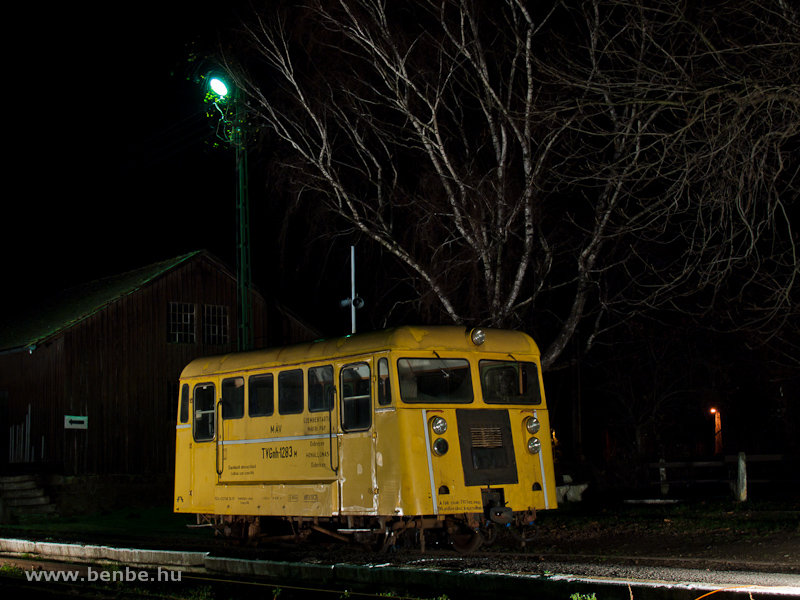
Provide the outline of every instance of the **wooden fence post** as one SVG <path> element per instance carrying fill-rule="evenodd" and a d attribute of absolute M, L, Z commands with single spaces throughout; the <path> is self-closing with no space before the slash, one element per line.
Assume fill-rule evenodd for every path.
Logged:
<path fill-rule="evenodd" d="M 664 465 L 666 460 L 662 457 L 659 461 L 660 465 L 659 467 L 659 471 L 661 490 L 661 495 L 664 496 L 668 495 L 669 489 L 669 483 L 667 482 L 666 469 Z"/>
<path fill-rule="evenodd" d="M 747 499 L 747 485 L 746 462 L 745 452 L 740 452 L 738 455 L 738 461 L 737 476 L 735 490 L 735 499 L 739 502 L 745 502 Z"/>

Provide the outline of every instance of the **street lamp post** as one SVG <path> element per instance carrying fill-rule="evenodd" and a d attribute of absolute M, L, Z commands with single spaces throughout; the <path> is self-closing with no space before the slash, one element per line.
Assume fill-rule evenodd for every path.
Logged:
<path fill-rule="evenodd" d="M 252 288 L 252 281 L 250 239 L 247 147 L 247 114 L 236 88 L 228 86 L 222 78 L 208 76 L 208 86 L 214 103 L 221 115 L 223 140 L 228 142 L 234 147 L 237 178 L 236 182 L 237 246 L 237 279 L 238 331 L 237 346 L 239 350 L 253 349 L 252 310 L 251 294 Z M 220 107 L 226 105 L 225 109 Z"/>
<path fill-rule="evenodd" d="M 718 455 L 723 453 L 722 435 L 721 419 L 721 415 L 720 411 L 716 408 L 711 408 L 710 412 L 714 415 L 715 419 L 715 454 Z"/>

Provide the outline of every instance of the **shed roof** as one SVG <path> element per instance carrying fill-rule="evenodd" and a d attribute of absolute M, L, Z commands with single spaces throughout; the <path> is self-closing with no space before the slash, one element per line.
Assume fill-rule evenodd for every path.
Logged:
<path fill-rule="evenodd" d="M 226 267 L 205 250 L 200 250 L 123 273 L 97 280 L 64 290 L 31 309 L 27 314 L 9 315 L 8 320 L 0 328 L 0 353 L 4 353 L 32 349 L 38 345 L 56 336 L 109 305 L 145 286 L 182 264 L 203 254 L 227 271 Z"/>

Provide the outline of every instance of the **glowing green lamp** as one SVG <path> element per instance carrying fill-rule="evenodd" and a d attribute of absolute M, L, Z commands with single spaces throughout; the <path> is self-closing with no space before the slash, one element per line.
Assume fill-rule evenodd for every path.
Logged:
<path fill-rule="evenodd" d="M 216 94 L 222 98 L 224 98 L 229 92 L 227 85 L 220 79 L 215 77 L 209 81 L 209 86 L 212 91 Z"/>

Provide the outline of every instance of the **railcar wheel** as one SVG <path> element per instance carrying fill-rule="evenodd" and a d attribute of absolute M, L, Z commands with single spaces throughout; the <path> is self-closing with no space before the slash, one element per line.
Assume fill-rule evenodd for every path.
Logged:
<path fill-rule="evenodd" d="M 488 546 L 493 544 L 496 540 L 497 536 L 497 526 L 493 524 L 488 524 L 484 529 L 479 532 L 483 540 L 483 544 Z"/>
<path fill-rule="evenodd" d="M 484 539 L 479 531 L 471 531 L 465 528 L 461 531 L 449 535 L 449 539 L 454 550 L 460 554 L 468 554 L 477 550 L 484 543 Z"/>
<path fill-rule="evenodd" d="M 375 537 L 372 543 L 364 545 L 368 550 L 375 553 L 382 554 L 389 552 L 391 550 L 396 550 L 395 543 L 396 539 L 393 531 L 381 534 L 375 534 Z"/>
<path fill-rule="evenodd" d="M 526 543 L 535 540 L 538 535 L 538 524 L 531 523 L 518 527 L 511 527 L 512 536 L 519 542 Z"/>

